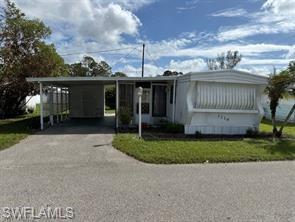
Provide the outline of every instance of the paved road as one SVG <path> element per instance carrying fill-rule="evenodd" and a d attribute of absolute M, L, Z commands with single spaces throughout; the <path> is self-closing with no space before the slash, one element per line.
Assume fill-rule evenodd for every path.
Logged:
<path fill-rule="evenodd" d="M 0 152 L 0 207 L 17 207 L 22 206 L 39 208 L 48 206 L 55 207 L 74 207 L 75 221 L 211 221 L 295 221 L 295 162 L 271 162 L 261 163 L 181 165 L 154 165 L 141 163 L 128 157 L 111 147 L 112 131 L 106 128 L 82 127 L 67 126 L 51 128 L 39 134 L 33 135 L 13 147 Z"/>

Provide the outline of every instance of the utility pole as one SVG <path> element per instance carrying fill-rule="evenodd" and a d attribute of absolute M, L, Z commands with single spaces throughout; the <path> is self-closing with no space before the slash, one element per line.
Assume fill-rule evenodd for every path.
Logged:
<path fill-rule="evenodd" d="M 144 63 L 145 49 L 145 44 L 141 45 L 143 46 L 142 53 L 142 77 L 144 77 Z"/>

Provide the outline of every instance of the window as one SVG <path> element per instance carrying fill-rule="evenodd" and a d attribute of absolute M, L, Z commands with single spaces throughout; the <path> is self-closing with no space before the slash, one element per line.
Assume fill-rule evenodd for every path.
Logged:
<path fill-rule="evenodd" d="M 143 89 L 142 100 L 142 114 L 149 114 L 150 112 L 149 113 L 150 109 L 149 111 L 150 107 L 149 109 L 150 105 L 149 106 L 150 102 L 150 90 L 148 89 Z M 136 109 L 137 115 L 138 113 L 138 104 L 137 102 Z"/>
<path fill-rule="evenodd" d="M 128 107 L 130 110 L 132 114 L 133 112 L 133 87 L 135 87 L 131 84 L 120 84 L 119 87 L 119 106 L 122 107 Z"/>
<path fill-rule="evenodd" d="M 162 85 L 154 85 L 153 88 L 153 106 L 152 115 L 156 117 L 162 117 L 166 116 L 166 86 Z"/>

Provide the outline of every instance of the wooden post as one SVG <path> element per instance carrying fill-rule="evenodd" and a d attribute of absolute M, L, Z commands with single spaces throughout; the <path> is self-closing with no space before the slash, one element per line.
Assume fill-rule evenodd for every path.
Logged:
<path fill-rule="evenodd" d="M 141 45 L 143 46 L 142 53 L 142 77 L 144 77 L 144 64 L 145 50 L 145 44 Z"/>

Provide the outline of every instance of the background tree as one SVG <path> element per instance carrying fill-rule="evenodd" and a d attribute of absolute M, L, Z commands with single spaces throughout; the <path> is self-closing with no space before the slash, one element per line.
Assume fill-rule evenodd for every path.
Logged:
<path fill-rule="evenodd" d="M 105 101 L 106 109 L 111 109 L 111 110 L 115 109 L 116 105 L 116 88 L 114 86 L 110 86 L 105 89 Z"/>
<path fill-rule="evenodd" d="M 289 67 L 287 70 L 283 71 L 278 74 L 274 74 L 269 77 L 268 85 L 265 90 L 266 93 L 270 100 L 270 104 L 271 116 L 273 128 L 273 137 L 281 137 L 283 130 L 284 127 L 288 121 L 295 109 L 295 103 L 294 105 L 290 111 L 282 125 L 279 130 L 277 129 L 276 120 L 276 111 L 278 106 L 281 99 L 289 95 L 290 95 L 290 91 L 288 89 L 289 86 L 295 83 L 295 75 L 291 68 L 291 73 L 290 70 L 290 66 L 294 67 L 291 65 L 295 63 L 290 63 Z"/>
<path fill-rule="evenodd" d="M 163 73 L 163 76 L 174 76 L 183 75 L 183 73 L 181 72 L 167 70 Z"/>
<path fill-rule="evenodd" d="M 232 69 L 237 66 L 237 65 L 242 59 L 242 55 L 237 51 L 231 51 L 231 50 L 226 53 L 227 54 L 223 53 L 219 54 L 216 59 L 207 59 L 207 65 L 209 70 L 219 70 L 228 69 Z"/>
<path fill-rule="evenodd" d="M 10 0 L 6 0 L 0 26 L 0 62 L 1 66 L 0 73 L 0 117 L 2 118 L 13 117 L 22 113 L 24 100 L 28 95 L 37 93 L 38 91 L 33 84 L 26 81 L 26 77 L 55 76 L 61 75 L 65 70 L 64 60 L 57 54 L 53 45 L 46 44 L 45 40 L 51 33 L 50 29 L 44 25 L 44 23 L 39 20 L 31 20 L 26 18 L 24 13 L 21 12 Z"/>
<path fill-rule="evenodd" d="M 111 75 L 113 77 L 127 77 L 127 74 L 126 74 L 122 72 L 117 72 Z"/>
<path fill-rule="evenodd" d="M 69 75 L 72 76 L 103 76 L 107 77 L 112 75 L 112 70 L 110 66 L 104 61 L 96 62 L 92 57 L 88 56 L 84 56 L 81 62 L 75 63 L 68 65 Z"/>

